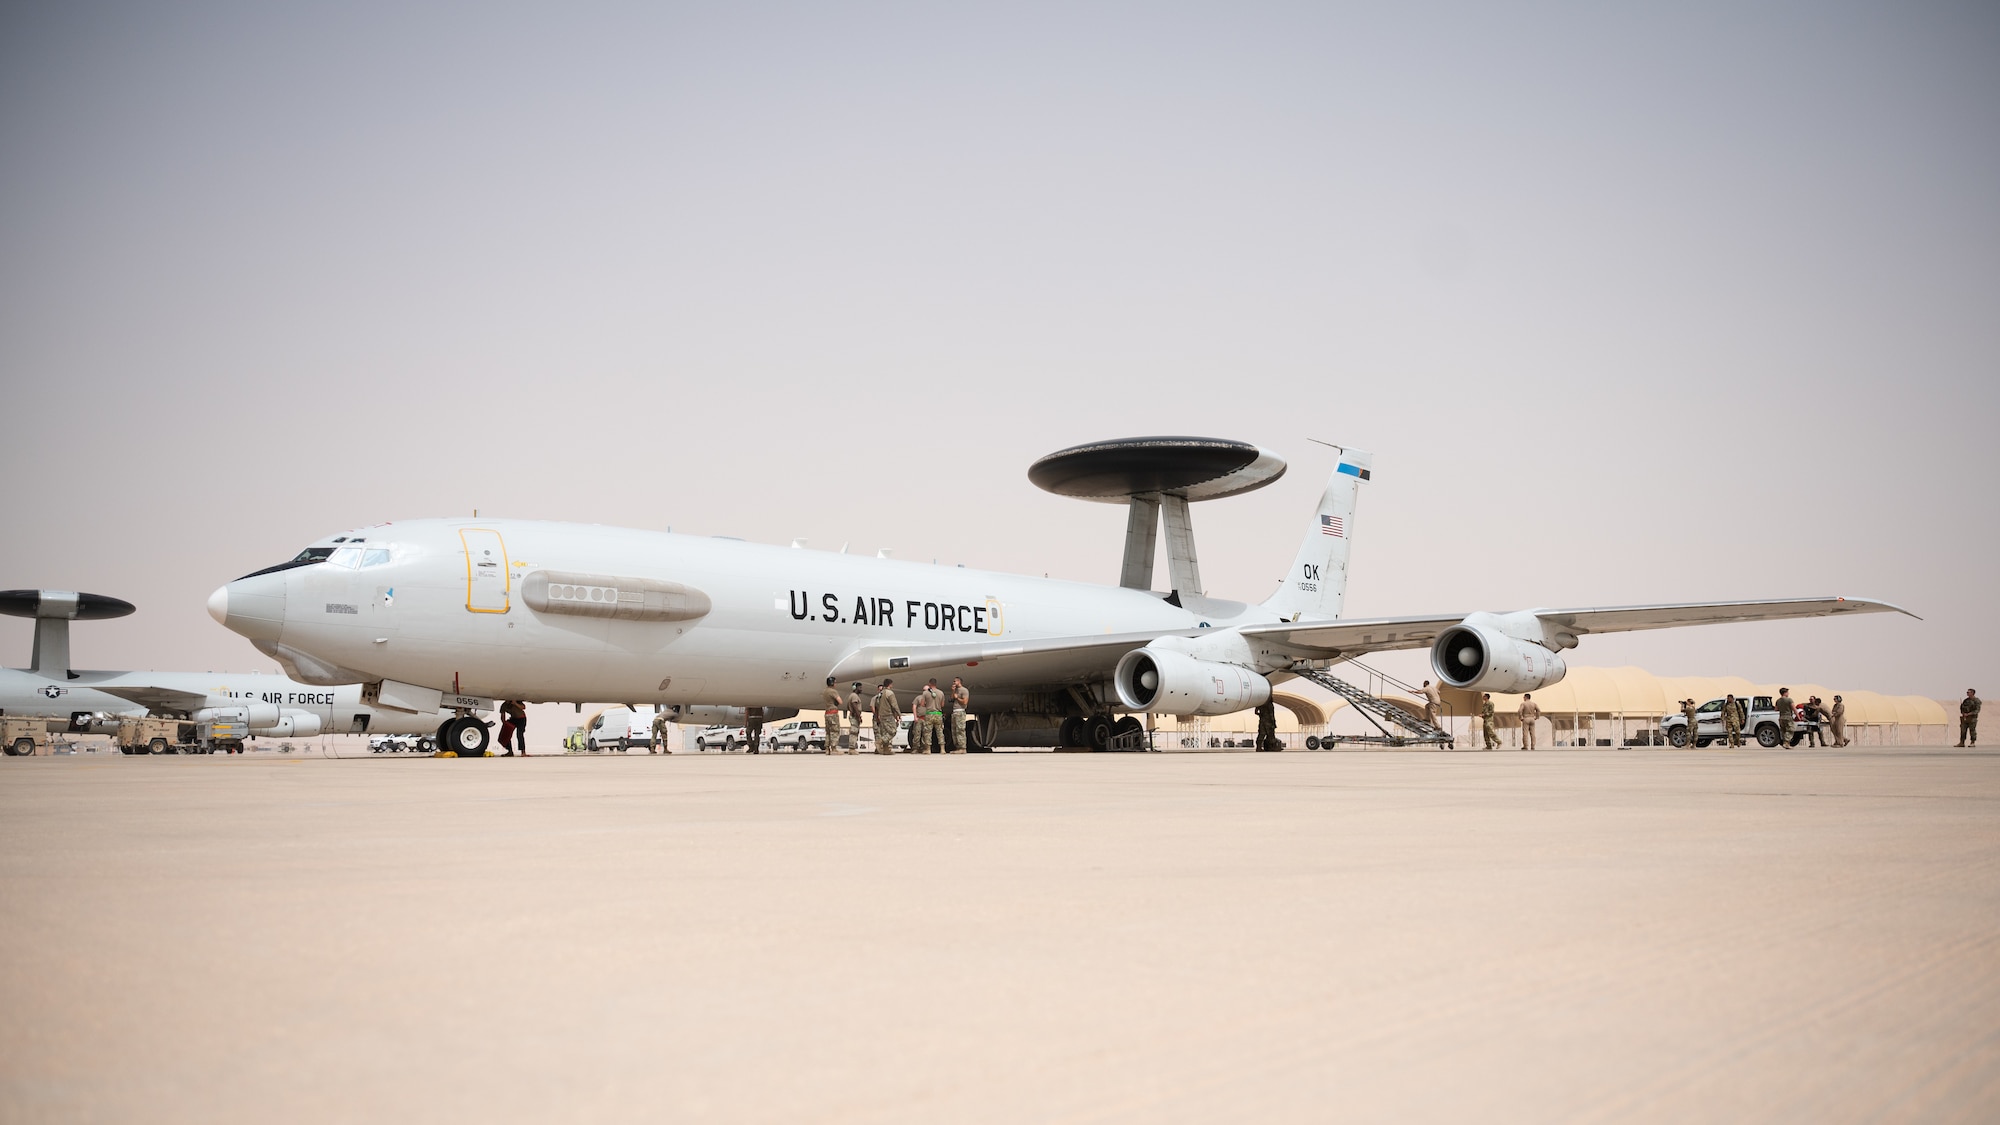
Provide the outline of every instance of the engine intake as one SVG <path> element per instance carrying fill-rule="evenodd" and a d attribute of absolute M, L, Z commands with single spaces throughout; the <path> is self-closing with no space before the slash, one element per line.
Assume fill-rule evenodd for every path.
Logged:
<path fill-rule="evenodd" d="M 748 708 L 739 706 L 703 705 L 672 705 L 665 708 L 670 721 L 678 724 L 704 726 L 745 726 L 748 718 Z M 762 707 L 762 721 L 767 724 L 787 721 L 799 713 L 796 708 Z"/>
<path fill-rule="evenodd" d="M 1467 622 L 1447 629 L 1434 643 L 1432 654 L 1434 668 L 1443 682 L 1457 689 L 1508 694 L 1534 691 L 1558 682 L 1566 675 L 1566 665 L 1559 655 L 1534 642 L 1515 639 L 1487 625 Z"/>
<path fill-rule="evenodd" d="M 1121 703 L 1131 711 L 1177 715 L 1220 715 L 1260 706 L 1271 698 L 1271 685 L 1264 676 L 1239 665 L 1203 660 L 1178 652 L 1149 646 L 1126 653 L 1114 671 L 1114 686 Z"/>

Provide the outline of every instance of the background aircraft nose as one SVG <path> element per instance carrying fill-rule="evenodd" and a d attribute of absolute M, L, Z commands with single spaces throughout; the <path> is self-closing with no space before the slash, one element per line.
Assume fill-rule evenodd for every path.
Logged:
<path fill-rule="evenodd" d="M 287 575 L 282 573 L 249 576 L 229 583 L 213 593 L 208 601 L 209 612 L 227 628 L 254 641 L 277 641 L 282 631 L 286 610 Z"/>

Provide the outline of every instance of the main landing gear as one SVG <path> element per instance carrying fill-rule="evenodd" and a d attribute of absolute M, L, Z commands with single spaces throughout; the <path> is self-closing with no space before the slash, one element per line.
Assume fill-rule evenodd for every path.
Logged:
<path fill-rule="evenodd" d="M 1079 748 L 1097 752 L 1133 748 L 1143 749 L 1144 725 L 1137 717 L 1127 716 L 1114 719 L 1108 714 L 1098 713 L 1085 716 L 1071 716 L 1064 719 L 1058 730 L 1058 746 L 1065 748 Z"/>
<path fill-rule="evenodd" d="M 485 757 L 490 740 L 490 730 L 488 724 L 472 716 L 461 716 L 444 722 L 437 730 L 436 743 L 440 754 L 449 752 L 458 757 Z"/>

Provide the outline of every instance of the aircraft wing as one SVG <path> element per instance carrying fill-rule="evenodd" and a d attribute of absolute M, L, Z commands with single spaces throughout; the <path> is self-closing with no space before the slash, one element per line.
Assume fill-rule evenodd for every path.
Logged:
<path fill-rule="evenodd" d="M 183 691 L 148 685 L 107 683 L 89 684 L 92 689 L 122 698 L 146 707 L 152 712 L 190 712 L 208 706 L 208 697 L 205 693 Z"/>
<path fill-rule="evenodd" d="M 1551 640 L 1573 642 L 1581 635 L 1687 626 L 1819 617 L 1853 613 L 1894 612 L 1917 616 L 1888 603 L 1864 599 L 1826 597 L 1709 603 L 1681 603 L 1637 606 L 1526 610 L 1540 621 Z M 1441 632 L 1465 619 L 1465 614 L 1330 622 L 1279 623 L 1244 626 L 1241 631 L 1251 638 L 1270 640 L 1288 647 L 1321 650 L 1329 654 L 1352 656 L 1374 651 L 1428 647 Z"/>
<path fill-rule="evenodd" d="M 905 683 L 964 667 L 984 667 L 978 676 L 988 683 L 1053 686 L 1102 678 L 1124 653 L 1164 636 L 1200 636 L 1205 630 L 1189 629 L 932 645 L 888 644 L 866 646 L 843 659 L 830 673 L 838 679 L 872 682 L 886 676 Z M 1713 603 L 1694 603 L 1524 611 L 1540 621 L 1547 636 L 1557 644 L 1587 634 L 1699 625 L 1831 616 L 1844 613 L 1909 612 L 1886 602 L 1830 597 Z M 1282 651 L 1318 658 L 1352 657 L 1371 652 L 1429 647 L 1443 631 L 1465 620 L 1467 613 L 1312 622 L 1274 622 L 1236 627 L 1252 643 L 1264 642 Z"/>

